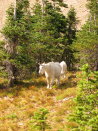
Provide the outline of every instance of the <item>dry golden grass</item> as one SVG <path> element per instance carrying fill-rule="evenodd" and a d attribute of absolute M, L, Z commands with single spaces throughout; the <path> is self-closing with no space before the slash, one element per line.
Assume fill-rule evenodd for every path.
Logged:
<path fill-rule="evenodd" d="M 3 131 L 30 131 L 30 121 L 35 111 L 36 111 L 41 108 L 46 108 L 50 111 L 49 112 L 48 120 L 51 126 L 51 129 L 47 129 L 47 131 L 57 131 L 61 129 L 62 129 L 65 131 L 71 131 L 66 126 L 74 123 L 68 123 L 68 121 L 67 119 L 72 110 L 72 109 L 74 106 L 73 98 L 76 96 L 77 90 L 76 85 L 77 81 L 76 74 L 75 72 L 68 72 L 67 75 L 66 79 L 62 80 L 61 79 L 61 84 L 59 88 L 47 89 L 46 86 L 46 81 L 44 77 L 34 78 L 31 79 L 33 80 L 22 82 L 12 88 L 6 89 L 0 89 L 0 130 Z M 3 80 L 0 79 L 1 86 L 4 80 L 2 79 Z"/>

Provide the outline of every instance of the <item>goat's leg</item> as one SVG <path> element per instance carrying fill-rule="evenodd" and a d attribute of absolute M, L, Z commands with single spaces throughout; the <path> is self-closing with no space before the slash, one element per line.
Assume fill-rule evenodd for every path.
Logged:
<path fill-rule="evenodd" d="M 59 88 L 60 82 L 60 76 L 57 80 L 57 85 Z"/>
<path fill-rule="evenodd" d="M 51 80 L 50 88 L 52 88 L 52 87 L 54 83 L 54 76 Z"/>
<path fill-rule="evenodd" d="M 51 79 L 47 78 L 47 88 L 50 88 L 50 80 Z"/>

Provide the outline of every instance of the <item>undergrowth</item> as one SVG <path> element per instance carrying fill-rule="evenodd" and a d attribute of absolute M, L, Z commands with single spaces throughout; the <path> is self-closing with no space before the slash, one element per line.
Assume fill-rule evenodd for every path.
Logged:
<path fill-rule="evenodd" d="M 22 82 L 19 83 L 12 88 L 0 88 L 0 130 L 3 131 L 36 131 L 29 127 L 32 126 L 30 122 L 34 116 L 35 112 L 40 109 L 43 108 L 48 110 L 48 116 L 47 121 L 48 121 L 51 128 L 49 130 L 47 127 L 46 131 L 69 131 L 69 129 L 67 129 L 68 122 L 67 119 L 72 110 L 73 106 L 74 108 L 74 103 L 73 99 L 76 95 L 77 91 L 76 84 L 77 82 L 76 73 L 72 72 L 68 72 L 70 73 L 67 73 L 67 77 L 63 80 L 61 80 L 61 84 L 59 88 L 47 89 L 46 86 L 46 81 L 44 77 L 32 78 L 32 80 L 26 81 L 26 80 Z M 2 84 L 2 81 L 4 81 L 3 79 L 0 83 Z"/>

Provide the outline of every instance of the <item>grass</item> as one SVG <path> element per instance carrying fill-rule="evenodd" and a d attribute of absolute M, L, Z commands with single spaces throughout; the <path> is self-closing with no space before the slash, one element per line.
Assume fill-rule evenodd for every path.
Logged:
<path fill-rule="evenodd" d="M 47 108 L 49 111 L 48 122 L 50 123 L 51 127 L 51 129 L 47 129 L 46 131 L 70 131 L 67 127 L 67 125 L 73 125 L 73 123 L 68 123 L 67 119 L 72 110 L 72 109 L 74 106 L 73 98 L 76 96 L 77 90 L 76 85 L 77 81 L 76 74 L 75 72 L 68 72 L 67 74 L 67 78 L 66 78 L 63 80 L 61 80 L 61 84 L 59 88 L 47 89 L 46 86 L 46 81 L 44 77 L 32 78 L 32 80 L 28 81 L 24 81 L 19 83 L 12 88 L 6 89 L 7 88 L 2 88 L 2 83 L 5 81 L 2 79 L 0 79 L 0 104 L 0 130 L 3 131 L 31 131 L 30 128 L 30 123 L 31 119 L 35 112 L 41 108 Z"/>

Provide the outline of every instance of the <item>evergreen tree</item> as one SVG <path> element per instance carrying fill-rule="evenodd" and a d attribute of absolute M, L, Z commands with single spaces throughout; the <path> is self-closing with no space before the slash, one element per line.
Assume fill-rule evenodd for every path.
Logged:
<path fill-rule="evenodd" d="M 65 44 L 65 48 L 62 56 L 63 61 L 65 59 L 67 63 L 68 67 L 69 70 L 73 68 L 73 65 L 75 61 L 74 54 L 73 56 L 74 51 L 71 47 L 73 42 L 76 38 L 76 30 L 77 32 L 76 26 L 78 22 L 77 18 L 76 17 L 76 13 L 74 8 L 72 7 L 71 7 L 67 15 L 67 31 L 65 35 L 66 40 Z"/>
<path fill-rule="evenodd" d="M 72 131 L 98 131 L 98 71 L 90 71 L 88 64 L 85 65 L 81 68 L 82 72 L 78 77 L 79 77 L 78 87 L 79 89 L 78 94 L 75 100 L 76 104 L 76 106 L 73 113 L 70 117 L 70 120 L 76 122 L 77 124 L 77 126 L 73 127 L 71 127 Z"/>
<path fill-rule="evenodd" d="M 34 11 L 33 10 L 34 14 L 32 17 L 33 29 L 33 39 L 32 39 L 35 46 L 32 47 L 37 48 L 33 50 L 36 52 L 35 58 L 40 62 L 45 61 L 57 60 L 59 61 L 61 57 L 61 55 L 63 51 L 63 47 L 64 39 L 65 39 L 63 34 L 67 33 L 66 32 L 66 26 L 67 24 L 65 16 L 58 10 L 52 6 L 52 4 L 46 1 L 44 1 L 44 12 L 40 4 L 36 5 Z"/>
<path fill-rule="evenodd" d="M 63 0 L 52 0 L 55 7 L 60 6 L 58 7 L 63 7 L 67 8 L 68 7 L 67 4 L 65 4 Z"/>
<path fill-rule="evenodd" d="M 3 60 L 3 65 L 5 65 L 8 74 L 9 80 L 9 86 L 12 86 L 14 83 L 17 77 L 18 76 L 18 77 L 22 74 L 22 70 L 29 69 L 33 61 L 32 61 L 30 53 L 31 53 L 30 46 L 31 33 L 30 30 L 31 30 L 30 15 L 28 8 L 29 8 L 29 4 L 28 0 L 18 0 L 16 4 L 16 18 L 15 20 L 14 13 L 14 9 L 13 5 L 8 9 L 7 14 L 7 18 L 6 23 L 2 31 L 2 32 L 5 37 L 5 44 L 3 45 L 3 49 L 6 55 Z M 18 71 L 18 74 L 17 73 Z"/>
<path fill-rule="evenodd" d="M 39 111 L 35 112 L 33 118 L 32 116 L 31 125 L 31 131 L 35 130 L 33 129 L 41 131 L 46 131 L 46 129 L 50 129 L 50 126 L 47 120 L 47 118 L 49 111 L 47 109 L 41 108 Z"/>
<path fill-rule="evenodd" d="M 75 57 L 78 59 L 79 63 L 80 66 L 87 63 L 89 64 L 91 69 L 94 70 L 98 70 L 98 42 L 97 44 L 98 40 L 98 35 L 93 33 L 94 32 L 89 32 L 89 24 L 86 24 L 82 29 L 82 30 L 77 33 L 77 39 L 73 45 L 73 47 L 77 52 L 75 53 Z"/>
<path fill-rule="evenodd" d="M 89 18 L 89 25 L 90 23 L 89 27 L 89 31 L 93 32 L 98 34 L 98 1 L 96 0 L 88 0 L 87 9 L 88 7 L 90 15 Z"/>
<path fill-rule="evenodd" d="M 90 11 L 90 13 L 89 20 L 87 22 L 77 34 L 77 39 L 74 43 L 73 45 L 73 49 L 74 49 L 78 52 L 75 54 L 78 59 L 79 61 L 80 59 L 80 66 L 82 63 L 82 65 L 86 63 L 88 63 L 90 66 L 92 70 L 98 70 L 98 4 L 97 0 L 88 0 L 88 4 L 87 5 Z"/>

